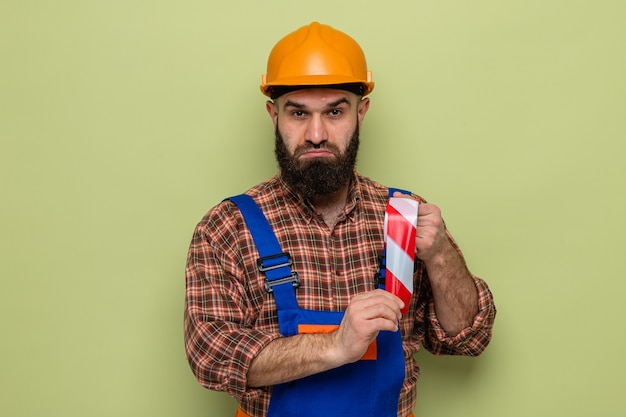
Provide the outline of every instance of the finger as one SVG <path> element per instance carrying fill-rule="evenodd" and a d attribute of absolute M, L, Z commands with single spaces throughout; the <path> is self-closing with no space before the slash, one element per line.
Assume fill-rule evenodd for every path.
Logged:
<path fill-rule="evenodd" d="M 393 321 L 399 320 L 401 317 L 399 305 L 395 303 L 377 303 L 368 306 L 362 310 L 364 318 L 368 319 L 381 318 Z"/>
<path fill-rule="evenodd" d="M 356 318 L 362 320 L 370 320 L 380 318 L 396 321 L 402 318 L 401 311 L 405 304 L 396 296 L 386 291 L 380 290 L 376 290 L 353 299 L 350 304 L 349 308 L 352 315 Z"/>
<path fill-rule="evenodd" d="M 431 204 L 425 203 L 421 203 L 418 208 L 418 217 L 421 216 L 428 216 L 441 217 L 441 212 L 438 206 Z"/>
<path fill-rule="evenodd" d="M 370 321 L 373 327 L 374 327 L 379 331 L 386 331 L 395 332 L 399 330 L 399 320 L 389 320 L 381 318 L 375 318 Z"/>
<path fill-rule="evenodd" d="M 370 304 L 374 304 L 383 303 L 391 305 L 396 306 L 400 309 L 404 307 L 404 302 L 400 298 L 388 291 L 377 289 L 369 292 L 359 294 L 352 299 L 352 302 L 362 302 Z"/>
<path fill-rule="evenodd" d="M 418 237 L 427 236 L 432 233 L 438 234 L 444 229 L 444 223 L 439 208 L 432 205 L 427 205 L 430 207 L 425 207 L 422 212 L 422 208 L 425 204 L 419 206 L 417 226 L 416 230 Z"/>
<path fill-rule="evenodd" d="M 348 316 L 346 323 L 356 334 L 360 334 L 368 340 L 374 338 L 379 331 L 384 330 L 394 331 L 398 328 L 401 317 L 398 313 L 382 305 L 378 305 L 365 310 L 361 310 Z"/>

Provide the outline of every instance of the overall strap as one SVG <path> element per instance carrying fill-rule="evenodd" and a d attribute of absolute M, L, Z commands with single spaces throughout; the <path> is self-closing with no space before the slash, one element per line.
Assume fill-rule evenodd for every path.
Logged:
<path fill-rule="evenodd" d="M 411 192 L 409 191 L 397 188 L 391 188 L 391 186 L 388 190 L 388 197 L 391 198 L 392 198 L 394 193 L 397 192 L 399 192 L 406 195 L 411 195 Z"/>
<path fill-rule="evenodd" d="M 290 317 L 297 314 L 298 305 L 295 293 L 295 289 L 301 284 L 297 273 L 292 271 L 290 267 L 293 262 L 289 253 L 283 251 L 267 219 L 255 201 L 248 194 L 241 194 L 227 199 L 235 204 L 240 211 L 249 229 L 258 252 L 257 268 L 266 275 L 265 286 L 266 292 L 273 293 L 279 314 L 279 323 L 281 330 L 281 334 L 291 333 L 286 324 Z"/>

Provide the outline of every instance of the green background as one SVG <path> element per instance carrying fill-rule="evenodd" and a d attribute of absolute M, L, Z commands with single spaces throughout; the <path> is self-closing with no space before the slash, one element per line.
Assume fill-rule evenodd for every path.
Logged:
<path fill-rule="evenodd" d="M 232 416 L 236 404 L 224 394 L 203 390 L 194 379 L 184 356 L 182 326 L 185 258 L 193 227 L 212 205 L 274 174 L 272 126 L 258 88 L 269 51 L 278 38 L 315 19 L 332 25 L 356 37 L 365 51 L 377 85 L 363 130 L 359 169 L 385 184 L 414 190 L 442 208 L 447 224 L 465 252 L 472 271 L 490 282 L 499 310 L 492 345 L 480 358 L 437 358 L 423 351 L 417 355 L 424 371 L 418 389 L 417 416 L 622 416 L 625 408 L 624 241 L 626 98 L 626 2 L 619 0 L 329 1 L 302 2 L 270 1 L 0 0 L 0 278 L 0 416 Z"/>

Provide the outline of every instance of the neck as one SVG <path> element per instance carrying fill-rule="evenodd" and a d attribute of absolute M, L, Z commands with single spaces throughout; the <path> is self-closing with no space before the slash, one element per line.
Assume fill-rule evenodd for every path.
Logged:
<path fill-rule="evenodd" d="M 332 229 L 336 223 L 339 216 L 343 210 L 346 204 L 350 182 L 333 193 L 313 197 L 309 200 L 317 213 L 321 215 L 328 227 Z"/>

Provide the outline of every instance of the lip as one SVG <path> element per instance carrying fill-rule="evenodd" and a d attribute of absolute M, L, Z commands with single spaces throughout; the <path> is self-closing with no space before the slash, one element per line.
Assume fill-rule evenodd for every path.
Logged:
<path fill-rule="evenodd" d="M 310 150 L 300 155 L 300 158 L 306 159 L 309 158 L 320 158 L 331 157 L 335 155 L 331 152 L 326 150 Z"/>

